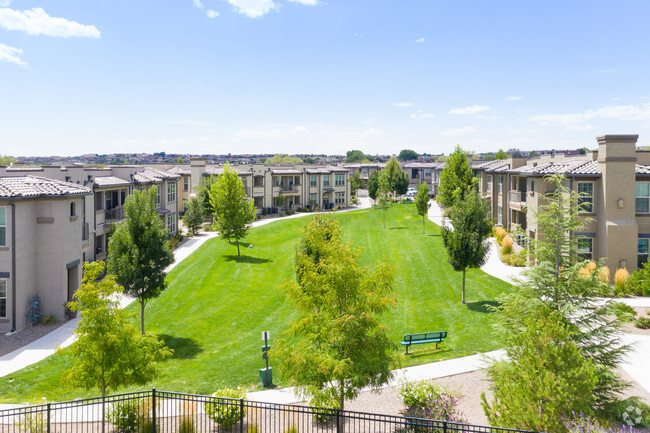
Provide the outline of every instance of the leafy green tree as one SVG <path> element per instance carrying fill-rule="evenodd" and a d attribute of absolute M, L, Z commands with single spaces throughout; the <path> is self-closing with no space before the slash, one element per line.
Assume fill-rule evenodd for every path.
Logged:
<path fill-rule="evenodd" d="M 299 164 L 303 162 L 301 158 L 296 157 L 292 157 L 288 155 L 282 154 L 277 154 L 272 157 L 265 160 L 264 163 L 267 164 Z"/>
<path fill-rule="evenodd" d="M 351 195 L 354 196 L 358 195 L 357 194 L 357 190 L 360 189 L 362 184 L 359 172 L 355 172 L 350 178 Z"/>
<path fill-rule="evenodd" d="M 488 215 L 488 204 L 474 192 L 466 195 L 465 199 L 456 203 L 451 209 L 450 216 L 452 228 L 442 226 L 442 236 L 443 244 L 447 250 L 449 262 L 455 271 L 463 271 L 462 294 L 462 303 L 465 304 L 465 289 L 466 269 L 471 268 L 478 268 L 486 262 L 489 249 L 487 239 L 491 230 Z"/>
<path fill-rule="evenodd" d="M 158 297 L 162 291 L 166 289 L 165 276 L 165 268 L 173 263 L 174 257 L 169 245 L 167 232 L 158 214 L 156 202 L 157 192 L 155 188 L 150 188 L 148 192 L 135 190 L 127 199 L 124 206 L 126 220 L 119 224 L 110 238 L 108 248 L 108 272 L 116 277 L 117 282 L 124 287 L 125 291 L 128 295 L 136 298 L 140 304 L 141 310 L 141 333 L 145 334 L 144 319 L 144 312 L 146 304 L 149 300 Z"/>
<path fill-rule="evenodd" d="M 495 160 L 503 160 L 508 158 L 508 154 L 504 151 L 502 149 L 498 149 L 500 150 L 495 154 Z"/>
<path fill-rule="evenodd" d="M 241 256 L 240 251 L 239 240 L 245 238 L 251 223 L 255 220 L 256 214 L 255 206 L 253 201 L 247 198 L 243 183 L 236 171 L 227 164 L 224 167 L 223 174 L 217 177 L 216 182 L 212 185 L 210 199 L 214 212 L 213 227 L 220 233 L 222 238 L 229 243 L 233 238 L 237 246 L 238 256 Z"/>
<path fill-rule="evenodd" d="M 382 321 L 382 316 L 396 304 L 392 293 L 394 269 L 381 261 L 373 269 L 359 265 L 361 251 L 341 241 L 338 221 L 317 215 L 307 226 L 295 259 L 297 279 L 284 285 L 289 298 L 299 311 L 299 319 L 292 322 L 287 334 L 292 341 L 283 340 L 279 342 L 278 355 L 283 376 L 289 378 L 314 405 L 344 409 L 345 401 L 354 398 L 364 386 L 377 387 L 387 382 L 392 374 L 390 369 L 396 359 L 394 343 Z"/>
<path fill-rule="evenodd" d="M 389 206 L 389 193 L 390 189 L 388 177 L 383 173 L 379 178 L 379 191 L 378 208 L 382 209 L 383 215 L 383 226 L 385 229 L 385 220 L 386 212 Z"/>
<path fill-rule="evenodd" d="M 183 159 L 182 157 L 178 157 L 176 163 L 181 164 L 183 163 Z"/>
<path fill-rule="evenodd" d="M 476 188 L 477 182 L 469 165 L 469 162 L 466 155 L 458 145 L 455 150 L 446 161 L 445 166 L 440 175 L 440 182 L 437 199 L 440 204 L 447 207 L 451 207 L 458 201 L 462 201 L 468 193 Z"/>
<path fill-rule="evenodd" d="M 203 208 L 201 201 L 198 197 L 194 197 L 189 200 L 185 212 L 183 216 L 183 222 L 194 235 L 198 234 L 201 226 L 205 219 Z"/>
<path fill-rule="evenodd" d="M 202 178 L 199 185 L 197 187 L 197 196 L 202 206 L 204 215 L 212 216 L 214 214 L 214 210 L 211 203 L 210 196 L 212 186 L 215 182 L 215 178 L 212 174 L 209 178 L 205 177 Z"/>
<path fill-rule="evenodd" d="M 523 153 L 518 149 L 514 148 L 510 148 L 507 153 L 509 157 L 516 158 L 520 158 L 524 157 Z"/>
<path fill-rule="evenodd" d="M 405 150 L 401 150 L 398 156 L 398 159 L 404 161 L 410 160 L 414 160 L 418 159 L 418 153 L 412 150 L 404 149 Z"/>
<path fill-rule="evenodd" d="M 385 179 L 387 188 L 387 192 L 396 192 L 397 188 L 398 182 L 400 182 L 401 177 L 404 172 L 399 162 L 395 157 L 391 157 L 387 163 L 385 168 L 381 172 L 381 176 Z"/>
<path fill-rule="evenodd" d="M 104 262 L 84 263 L 84 275 L 81 286 L 75 293 L 73 301 L 67 304 L 73 312 L 81 312 L 81 319 L 76 331 L 77 341 L 69 347 L 58 350 L 71 355 L 75 360 L 74 365 L 64 373 L 65 381 L 86 389 L 100 389 L 104 397 L 107 390 L 116 390 L 119 386 L 134 385 L 144 385 L 154 379 L 159 373 L 158 362 L 171 355 L 173 351 L 165 346 L 163 342 L 151 335 L 138 335 L 137 329 L 129 322 L 127 313 L 119 307 L 119 294 L 124 290 L 117 283 L 113 274 L 100 279 L 104 269 Z"/>
<path fill-rule="evenodd" d="M 414 200 L 416 205 L 417 211 L 420 216 L 422 216 L 423 224 L 423 236 L 425 233 L 425 224 L 426 218 L 428 214 L 429 204 L 429 188 L 425 181 L 420 186 Z"/>
<path fill-rule="evenodd" d="M 483 408 L 491 424 L 535 431 L 566 432 L 565 417 L 571 417 L 571 413 L 589 415 L 593 413 L 593 392 L 597 382 L 596 368 L 591 359 L 585 357 L 575 341 L 571 340 L 572 330 L 565 322 L 558 311 L 551 309 L 544 305 L 539 305 L 535 308 L 527 310 L 527 314 L 517 318 L 518 325 L 522 328 L 521 332 L 499 334 L 501 339 L 506 342 L 507 359 L 493 364 L 488 370 L 488 376 L 492 383 L 491 389 L 493 396 L 492 402 L 488 402 L 484 392 L 481 397 Z"/>
<path fill-rule="evenodd" d="M 532 158 L 536 158 L 540 155 L 534 150 L 533 150 L 529 153 L 529 157 Z"/>
<path fill-rule="evenodd" d="M 373 199 L 373 201 L 377 199 L 379 191 L 379 184 L 380 176 L 379 172 L 375 171 L 370 174 L 368 182 L 368 191 L 369 197 Z"/>
<path fill-rule="evenodd" d="M 346 153 L 346 161 L 344 162 L 351 163 L 362 162 L 368 159 L 367 158 L 366 156 L 362 151 L 358 150 L 351 150 Z"/>
<path fill-rule="evenodd" d="M 1 155 L 0 156 L 0 166 L 10 166 L 17 161 L 16 160 L 16 159 L 10 156 L 6 155 L 5 156 Z"/>
<path fill-rule="evenodd" d="M 402 196 L 406 194 L 408 190 L 408 187 L 410 183 L 409 177 L 407 173 L 403 171 L 397 174 L 394 180 L 395 192 L 398 196 Z"/>
<path fill-rule="evenodd" d="M 495 154 L 491 152 L 490 152 L 483 154 L 483 160 L 486 161 L 491 161 L 495 160 Z"/>

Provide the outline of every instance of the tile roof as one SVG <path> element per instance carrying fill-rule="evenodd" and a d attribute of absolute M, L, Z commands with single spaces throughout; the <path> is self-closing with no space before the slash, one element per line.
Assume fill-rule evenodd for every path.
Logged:
<path fill-rule="evenodd" d="M 510 168 L 510 164 L 504 160 L 492 160 L 494 161 L 489 161 L 476 164 L 471 167 L 473 169 L 481 169 L 485 171 L 504 171 Z"/>
<path fill-rule="evenodd" d="M 91 189 L 84 186 L 72 183 L 40 177 L 28 175 L 27 176 L 0 177 L 0 198 L 23 198 L 56 197 L 83 195 L 87 195 L 92 193 Z"/>
<path fill-rule="evenodd" d="M 403 168 L 435 168 L 437 163 L 429 162 L 410 162 L 412 163 L 408 163 L 404 164 Z"/>
<path fill-rule="evenodd" d="M 541 176 L 553 174 L 574 175 L 586 175 L 599 176 L 600 174 L 598 162 L 594 160 L 570 160 L 558 163 L 549 163 L 535 166 L 531 165 L 524 166 L 511 170 L 511 172 L 533 175 L 541 175 Z"/>
<path fill-rule="evenodd" d="M 635 174 L 640 175 L 650 175 L 650 166 L 644 165 L 638 165 L 638 163 L 635 167 Z"/>
<path fill-rule="evenodd" d="M 218 175 L 216 176 L 223 174 L 224 169 L 223 166 L 207 166 L 203 174 L 205 176 L 214 175 Z M 250 169 L 239 168 L 235 166 L 231 166 L 232 171 L 233 170 L 240 175 L 242 175 L 251 174 L 251 173 Z"/>
<path fill-rule="evenodd" d="M 100 176 L 94 178 L 94 186 L 96 187 L 121 186 L 125 185 L 126 186 L 131 185 L 130 181 L 113 176 Z"/>
<path fill-rule="evenodd" d="M 176 174 L 181 175 L 191 175 L 191 171 L 190 169 L 177 166 L 175 166 L 167 170 L 168 173 Z"/>
<path fill-rule="evenodd" d="M 149 167 L 145 167 L 143 171 L 137 172 L 133 175 L 133 181 L 136 183 L 156 183 L 161 182 L 164 180 L 172 179 L 171 180 L 180 178 L 180 176 L 175 174 L 170 173 L 160 170 Z"/>

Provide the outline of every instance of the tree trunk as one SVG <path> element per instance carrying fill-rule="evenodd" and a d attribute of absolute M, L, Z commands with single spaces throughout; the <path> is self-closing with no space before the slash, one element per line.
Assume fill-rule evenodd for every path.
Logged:
<path fill-rule="evenodd" d="M 242 256 L 241 255 L 240 252 L 240 248 L 238 239 L 236 239 L 236 241 L 238 252 L 238 257 Z"/>
<path fill-rule="evenodd" d="M 386 209 L 384 206 L 383 213 L 383 226 L 385 229 L 385 215 Z"/>
<path fill-rule="evenodd" d="M 340 406 L 340 410 L 343 411 L 344 409 L 344 404 L 345 400 L 344 393 L 344 386 L 345 386 L 343 381 L 341 381 L 339 386 L 340 388 L 340 398 L 339 396 L 340 402 L 339 400 Z"/>
<path fill-rule="evenodd" d="M 466 269 L 463 269 L 463 274 L 462 291 L 462 304 L 465 304 L 465 291 Z"/>
<path fill-rule="evenodd" d="M 105 375 L 105 371 L 106 370 L 102 369 L 102 373 L 101 377 L 102 381 L 102 397 L 105 397 L 106 390 Z"/>
<path fill-rule="evenodd" d="M 424 214 L 423 217 L 423 235 L 425 235 L 425 220 L 426 214 Z"/>
<path fill-rule="evenodd" d="M 145 334 L 144 317 L 145 304 L 143 301 L 139 300 L 141 307 L 141 334 L 143 335 Z"/>

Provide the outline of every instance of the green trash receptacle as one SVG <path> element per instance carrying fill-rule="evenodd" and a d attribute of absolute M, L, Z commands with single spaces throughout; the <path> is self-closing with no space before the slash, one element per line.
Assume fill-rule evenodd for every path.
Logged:
<path fill-rule="evenodd" d="M 273 368 L 270 367 L 266 368 L 259 369 L 260 381 L 263 387 L 268 387 L 272 385 L 272 369 Z"/>

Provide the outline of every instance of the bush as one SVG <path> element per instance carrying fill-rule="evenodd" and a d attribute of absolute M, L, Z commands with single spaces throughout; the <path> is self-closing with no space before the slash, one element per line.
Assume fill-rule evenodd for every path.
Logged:
<path fill-rule="evenodd" d="M 650 329 L 650 317 L 641 316 L 634 322 L 636 327 L 642 329 Z"/>
<path fill-rule="evenodd" d="M 170 248 L 174 249 L 179 246 L 180 242 L 182 242 L 183 238 L 182 234 L 177 232 L 177 233 L 172 236 L 169 240 Z"/>
<path fill-rule="evenodd" d="M 42 324 L 45 325 L 49 325 L 57 322 L 55 315 L 47 315 L 49 316 L 45 316 L 42 320 Z"/>
<path fill-rule="evenodd" d="M 180 419 L 177 430 L 175 431 L 178 433 L 196 433 L 195 422 L 194 424 L 194 419 L 186 415 L 183 415 Z"/>
<path fill-rule="evenodd" d="M 602 282 L 608 284 L 610 283 L 611 279 L 611 275 L 609 267 L 605 266 L 601 268 L 600 269 L 598 273 L 598 279 Z"/>
<path fill-rule="evenodd" d="M 141 401 L 133 398 L 132 400 L 118 401 L 111 404 L 107 411 L 107 418 L 110 423 L 114 425 L 119 433 L 134 433 L 138 431 Z"/>
<path fill-rule="evenodd" d="M 28 406 L 28 407 L 18 409 L 18 416 L 14 419 L 14 424 L 18 429 L 19 431 L 27 433 L 45 433 L 47 424 L 46 421 L 46 413 L 34 408 Z"/>
<path fill-rule="evenodd" d="M 636 311 L 630 306 L 626 304 L 620 302 L 616 302 L 611 304 L 611 309 L 614 315 L 620 320 L 624 322 L 633 322 L 636 315 Z"/>
<path fill-rule="evenodd" d="M 506 235 L 501 241 L 502 248 L 501 253 L 504 254 L 511 254 L 513 251 L 513 242 L 512 238 L 508 235 Z"/>
<path fill-rule="evenodd" d="M 245 397 L 245 390 L 241 389 L 234 389 L 226 388 L 217 391 L 211 395 L 216 398 L 211 401 L 205 401 L 204 406 L 207 416 L 220 426 L 225 430 L 229 430 L 236 425 L 239 420 L 245 416 L 245 409 L 241 414 L 239 402 L 231 400 L 226 400 L 223 398 L 238 399 Z"/>
<path fill-rule="evenodd" d="M 614 276 L 615 288 L 615 294 L 618 296 L 624 296 L 626 293 L 625 285 L 626 287 L 626 282 L 629 276 L 629 272 L 624 268 L 619 268 L 616 272 Z"/>
<path fill-rule="evenodd" d="M 466 422 L 457 411 L 456 407 L 459 397 L 458 395 L 452 393 L 434 381 L 403 383 L 399 390 L 399 394 L 406 407 L 401 414 L 407 417 L 450 421 L 457 422 Z"/>
<path fill-rule="evenodd" d="M 328 394 L 318 393 L 311 399 L 310 404 L 313 409 L 314 419 L 318 422 L 323 423 L 328 421 L 331 416 L 336 415 L 337 409 L 341 408 L 340 407 L 339 401 L 335 398 Z"/>
<path fill-rule="evenodd" d="M 629 294 L 639 296 L 650 296 L 650 289 L 649 278 L 650 276 L 647 269 L 642 269 L 632 273 L 628 278 L 626 282 L 626 292 Z"/>
<path fill-rule="evenodd" d="M 526 255 L 524 251 L 519 254 L 502 254 L 501 259 L 504 264 L 511 266 L 520 267 L 525 267 L 527 259 Z"/>
<path fill-rule="evenodd" d="M 574 414 L 574 418 L 567 420 L 565 418 L 565 426 L 568 432 L 569 433 L 635 433 L 634 430 L 623 427 L 616 428 L 603 425 L 595 418 L 588 416 L 584 416 L 582 413 L 578 415 Z"/>
<path fill-rule="evenodd" d="M 496 227 L 495 232 L 497 242 L 500 246 L 502 243 L 503 238 L 507 235 L 506 230 L 502 227 Z"/>

